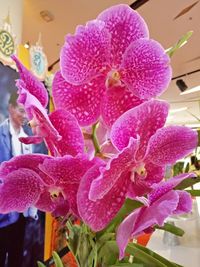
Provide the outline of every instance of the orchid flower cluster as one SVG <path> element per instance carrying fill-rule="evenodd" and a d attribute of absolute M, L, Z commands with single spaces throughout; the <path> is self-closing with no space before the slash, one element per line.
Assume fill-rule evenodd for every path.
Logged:
<path fill-rule="evenodd" d="M 56 217 L 61 216 L 66 218 L 73 215 L 89 228 L 94 238 L 95 234 L 103 232 L 116 216 L 128 198 L 141 202 L 140 208 L 134 209 L 122 219 L 116 230 L 116 240 L 119 250 L 119 259 L 126 258 L 125 250 L 130 240 L 143 233 L 151 231 L 155 225 L 163 226 L 166 219 L 173 214 L 179 214 L 190 212 L 192 207 L 192 201 L 189 193 L 175 189 L 183 180 L 195 176 L 191 174 L 183 174 L 163 181 L 167 164 L 173 164 L 178 160 L 191 153 L 197 145 L 197 132 L 182 126 L 165 126 L 169 108 L 168 102 L 155 99 L 166 90 L 170 82 L 172 73 L 169 57 L 159 43 L 149 38 L 149 32 L 146 24 L 139 14 L 126 5 L 122 4 L 109 8 L 101 13 L 95 20 L 90 21 L 84 26 L 78 26 L 74 35 L 68 34 L 60 54 L 60 70 L 55 75 L 52 87 L 52 97 L 55 109 L 52 113 L 47 113 L 48 94 L 45 88 L 23 65 L 16 56 L 12 56 L 19 70 L 20 78 L 17 82 L 19 96 L 18 102 L 24 105 L 34 135 L 26 138 L 20 138 L 21 143 L 34 144 L 45 141 L 51 155 L 35 154 L 21 155 L 1 164 L 0 169 L 0 213 L 7 213 L 13 211 L 23 212 L 32 205 L 42 211 L 49 212 Z"/>

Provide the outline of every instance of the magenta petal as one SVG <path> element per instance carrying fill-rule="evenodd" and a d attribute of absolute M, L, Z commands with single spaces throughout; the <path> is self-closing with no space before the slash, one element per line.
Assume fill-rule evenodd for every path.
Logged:
<path fill-rule="evenodd" d="M 92 80 L 88 83 L 78 86 L 72 85 L 65 81 L 60 72 L 57 72 L 54 78 L 53 82 L 53 86 L 52 90 L 53 100 L 56 108 L 60 108 L 65 109 L 72 113 L 76 118 L 81 126 L 86 126 L 92 124 L 96 122 L 100 115 L 100 103 L 105 91 L 105 76 L 100 76 Z"/>
<path fill-rule="evenodd" d="M 8 161 L 1 163 L 0 168 L 0 178 L 4 179 L 2 180 L 8 179 L 10 173 L 11 173 L 22 168 L 30 169 L 38 174 L 44 184 L 50 184 L 52 183 L 52 179 L 45 174 L 40 170 L 39 165 L 42 164 L 45 159 L 51 158 L 50 156 L 41 154 L 26 154 L 28 155 L 23 155 L 17 156 Z"/>
<path fill-rule="evenodd" d="M 167 217 L 171 215 L 176 208 L 179 200 L 178 194 L 174 191 L 170 191 L 164 195 L 155 202 L 149 207 L 143 207 L 135 211 L 128 216 L 121 224 L 118 229 L 117 236 L 117 243 L 119 247 L 120 251 L 120 258 L 121 260 L 124 256 L 125 249 L 128 243 L 129 238 L 135 238 L 145 230 L 152 226 L 157 224 L 161 226 L 163 225 L 164 221 Z"/>
<path fill-rule="evenodd" d="M 70 183 L 63 185 L 62 186 L 62 191 L 64 196 L 67 200 L 68 201 L 70 210 L 75 216 L 80 217 L 77 206 L 77 194 L 79 186 L 80 181 L 76 182 L 78 183 Z"/>
<path fill-rule="evenodd" d="M 176 192 L 177 192 L 179 196 L 179 200 L 178 205 L 176 209 L 173 213 L 175 214 L 179 214 L 188 213 L 192 211 L 192 199 L 191 195 L 187 192 L 186 191 L 182 191 L 176 190 Z"/>
<path fill-rule="evenodd" d="M 31 170 L 23 168 L 21 168 L 21 169 L 11 172 L 4 181 L 0 185 L 0 212 L 3 213 L 7 213 L 13 211 L 23 212 L 24 211 L 31 206 L 35 204 L 38 199 L 43 186 L 40 179 L 39 175 L 35 172 Z"/>
<path fill-rule="evenodd" d="M 136 237 L 137 236 L 145 230 L 152 226 L 156 224 L 163 226 L 165 220 L 168 216 L 172 215 L 178 204 L 179 199 L 178 195 L 176 191 L 170 191 L 163 195 L 152 204 L 148 207 L 143 207 L 139 217 L 132 232 L 132 237 Z"/>
<path fill-rule="evenodd" d="M 70 206 L 69 208 L 69 204 L 68 201 L 63 198 L 61 198 L 56 201 L 56 205 L 55 209 L 52 213 L 52 214 L 54 217 L 65 216 L 68 214 Z"/>
<path fill-rule="evenodd" d="M 130 172 L 132 168 L 136 166 L 135 158 L 134 156 L 137 150 L 138 146 L 138 141 L 132 138 L 131 138 L 129 143 L 127 147 L 123 149 L 120 153 L 111 159 L 107 164 L 105 168 L 101 168 L 99 177 L 95 177 L 97 178 L 92 182 L 90 191 L 89 195 L 89 199 L 95 201 L 104 197 L 112 188 L 117 182 L 123 173 L 129 173 L 129 178 L 130 176 Z M 128 192 L 128 187 L 127 190 Z"/>
<path fill-rule="evenodd" d="M 196 148 L 198 141 L 197 132 L 183 126 L 169 126 L 158 130 L 154 136 L 152 136 L 149 142 L 149 148 L 147 157 L 149 161 L 155 164 L 160 165 L 170 164 L 175 162 L 175 161 L 184 157 L 192 152 Z"/>
<path fill-rule="evenodd" d="M 61 51 L 60 61 L 61 65 L 61 72 L 66 81 L 75 85 L 89 82 L 92 79 L 98 76 L 105 70 L 109 62 L 110 52 L 110 38 L 109 34 L 105 28 L 105 22 L 95 20 L 87 23 L 86 26 L 77 26 L 76 32 L 74 36 L 71 35 L 67 35 L 65 43 Z"/>
<path fill-rule="evenodd" d="M 49 118 L 51 122 L 62 138 L 61 140 L 56 140 L 54 141 L 54 145 L 56 146 L 58 151 L 61 156 L 68 154 L 74 156 L 75 156 L 79 153 L 83 153 L 84 151 L 84 141 L 82 133 L 77 121 L 75 117 L 70 113 L 64 110 L 59 110 L 52 112 L 49 116 Z"/>
<path fill-rule="evenodd" d="M 142 100 L 141 100 L 133 95 L 130 91 L 126 90 L 126 88 L 125 87 L 115 86 L 107 91 L 105 95 L 102 100 L 101 110 L 101 114 L 104 122 L 108 127 L 111 127 L 118 117 L 119 117 L 128 110 L 142 103 Z"/>
<path fill-rule="evenodd" d="M 79 155 L 75 158 L 71 156 L 67 155 L 68 156 L 50 158 L 46 160 L 40 165 L 40 169 L 46 174 L 53 179 L 54 183 L 58 186 L 61 186 L 67 184 L 79 183 L 81 178 L 85 173 L 88 169 L 94 165 L 94 162 L 88 160 L 87 156 L 83 155 Z"/>
<path fill-rule="evenodd" d="M 195 174 L 191 173 L 185 173 L 171 178 L 166 181 L 161 182 L 157 184 L 154 184 L 153 189 L 153 190 L 148 196 L 150 202 L 152 203 L 154 202 L 162 196 L 168 192 L 173 189 L 178 185 L 184 180 L 186 179 L 195 177 Z"/>
<path fill-rule="evenodd" d="M 132 233 L 139 215 L 141 212 L 141 208 L 138 209 L 125 218 L 125 220 L 121 223 L 119 227 L 118 227 L 116 240 L 119 248 L 119 260 L 123 259 L 124 258 L 126 246 L 127 246 Z"/>
<path fill-rule="evenodd" d="M 52 199 L 50 194 L 51 193 L 46 190 L 44 190 L 40 195 L 39 199 L 38 200 L 35 205 L 35 207 L 42 211 L 47 212 L 53 212 L 55 209 L 55 204 L 52 200 Z"/>
<path fill-rule="evenodd" d="M 44 107 L 46 107 L 48 102 L 48 94 L 46 89 L 42 82 L 38 81 L 36 77 L 23 65 L 15 55 L 12 55 L 11 57 L 15 62 L 18 68 L 21 80 L 23 80 L 23 81 L 25 85 L 25 89 L 28 91 L 37 98 Z"/>
<path fill-rule="evenodd" d="M 97 165 L 90 169 L 88 171 L 82 179 L 79 188 L 77 197 L 79 214 L 84 222 L 90 226 L 93 231 L 99 231 L 103 229 L 114 217 L 122 206 L 124 202 L 126 194 L 126 190 L 130 181 L 129 175 L 122 175 L 115 184 L 112 188 L 102 199 L 95 201 L 91 201 L 89 198 L 89 192 L 91 184 L 94 178 L 100 175 L 99 167 L 104 163 Z"/>
<path fill-rule="evenodd" d="M 121 78 L 127 86 L 132 93 L 140 98 L 145 99 L 149 99 L 156 96 L 160 95 L 168 86 L 171 79 L 171 75 L 172 73 L 170 65 L 169 67 L 170 60 L 164 49 L 162 48 L 160 44 L 153 40 L 143 39 L 139 39 L 132 43 L 125 52 L 122 64 L 122 69 Z"/>
<path fill-rule="evenodd" d="M 28 137 L 20 137 L 19 139 L 22 143 L 27 144 L 37 144 L 42 142 L 43 140 L 44 139 L 39 136 L 30 136 Z"/>
<path fill-rule="evenodd" d="M 148 29 L 146 24 L 142 17 L 136 12 L 127 5 L 120 4 L 122 5 L 117 5 L 107 9 L 100 14 L 100 15 L 96 18 L 105 22 L 106 28 L 109 32 L 111 36 L 111 58 L 112 66 L 116 68 L 120 65 L 124 52 L 131 42 L 141 38 L 148 38 Z"/>
<path fill-rule="evenodd" d="M 130 137 L 136 138 L 139 134 L 140 140 L 140 146 L 138 150 L 137 157 L 138 160 L 143 158 L 145 154 L 149 139 L 155 132 L 165 124 L 166 119 L 168 112 L 168 106 L 169 106 L 166 102 L 162 101 L 155 100 L 151 100 L 140 105 L 134 108 L 127 111 L 120 117 L 117 120 L 113 125 L 111 131 L 111 135 L 110 133 L 112 143 L 120 150 L 127 146 L 129 141 Z"/>

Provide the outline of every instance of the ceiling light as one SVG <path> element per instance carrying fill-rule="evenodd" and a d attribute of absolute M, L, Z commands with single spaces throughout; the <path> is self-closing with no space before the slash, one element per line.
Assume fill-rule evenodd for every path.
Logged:
<path fill-rule="evenodd" d="M 187 107 L 181 107 L 183 108 L 172 109 L 171 108 L 169 112 L 171 113 L 175 113 L 187 110 L 189 108 Z"/>
<path fill-rule="evenodd" d="M 180 95 L 184 95 L 197 92 L 200 91 L 200 86 L 195 86 L 197 87 L 194 87 L 185 91 L 180 94 Z"/>
<path fill-rule="evenodd" d="M 188 87 L 184 81 L 182 80 L 184 79 L 178 79 L 176 82 L 177 87 L 178 87 L 181 92 L 184 92 Z"/>

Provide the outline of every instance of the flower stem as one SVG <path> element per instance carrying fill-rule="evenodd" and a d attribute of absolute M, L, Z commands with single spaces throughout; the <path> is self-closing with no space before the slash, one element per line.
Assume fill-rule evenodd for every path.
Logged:
<path fill-rule="evenodd" d="M 98 140 L 96 135 L 96 131 L 98 127 L 99 123 L 98 122 L 96 123 L 92 126 L 92 140 L 95 150 L 95 155 L 99 154 L 100 152 L 100 148 Z"/>

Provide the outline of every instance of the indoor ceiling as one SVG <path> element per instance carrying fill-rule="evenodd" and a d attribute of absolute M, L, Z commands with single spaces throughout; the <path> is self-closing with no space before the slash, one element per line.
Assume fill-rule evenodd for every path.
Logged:
<path fill-rule="evenodd" d="M 101 11 L 110 6 L 121 3 L 132 4 L 134 0 L 129 1 L 109 0 L 47 0 L 24 0 L 23 34 L 22 39 L 25 44 L 28 40 L 31 45 L 37 42 L 40 32 L 42 37 L 42 43 L 50 65 L 59 58 L 59 52 L 64 42 L 64 38 L 67 33 L 73 33 L 78 24 L 83 24 L 87 21 L 95 18 Z M 194 32 L 191 38 L 187 44 L 176 52 L 172 58 L 173 77 L 192 72 L 200 68 L 200 50 L 199 46 L 200 42 L 200 16 L 200 1 L 194 0 L 149 0 L 137 10 L 147 22 L 149 29 L 151 38 L 160 42 L 166 49 L 176 43 L 180 37 L 190 30 Z M 171 109 L 187 108 L 187 110 L 170 114 L 169 119 L 169 123 L 187 124 L 200 124 L 200 102 L 200 91 L 198 92 L 186 95 L 180 95 L 180 91 L 176 85 L 176 78 L 171 83 L 167 91 L 160 98 L 168 100 L 171 104 Z M 193 74 L 184 76 L 183 79 L 189 88 L 200 85 L 200 71 Z M 40 12 L 45 10 L 49 12 L 54 20 L 47 22 L 41 17 Z M 54 66 L 53 72 L 59 67 L 59 64 Z M 182 15 L 175 19 L 175 17 L 181 13 L 182 10 Z M 194 3 L 194 7 L 190 8 Z M 191 113 L 197 117 L 196 119 Z"/>

